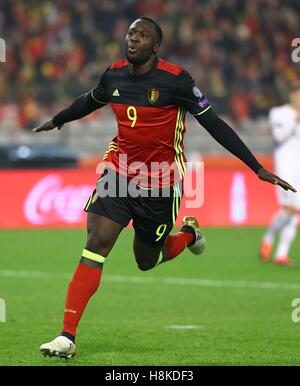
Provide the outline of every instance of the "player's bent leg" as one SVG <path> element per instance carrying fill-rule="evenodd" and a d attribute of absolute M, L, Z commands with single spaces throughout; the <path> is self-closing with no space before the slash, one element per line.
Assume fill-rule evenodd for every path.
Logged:
<path fill-rule="evenodd" d="M 195 255 L 199 255 L 203 253 L 206 247 L 206 239 L 204 235 L 201 231 L 197 220 L 196 217 L 192 216 L 187 216 L 183 218 L 183 220 L 181 230 L 181 232 L 190 232 L 194 235 L 193 240 L 189 245 L 187 245 L 188 249 Z"/>
<path fill-rule="evenodd" d="M 167 233 L 163 239 L 163 244 L 159 246 L 150 246 L 143 241 L 136 234 L 134 241 L 134 251 L 136 260 L 139 267 L 143 271 L 151 269 L 164 262 L 172 260 L 180 254 L 187 246 L 192 253 L 197 255 L 202 254 L 206 246 L 206 241 L 204 236 L 200 230 L 198 223 L 195 217 L 185 217 L 183 220 L 182 226 L 180 231 L 173 235 Z M 148 242 L 152 242 L 150 233 Z M 155 232 L 156 236 L 159 233 Z"/>
<path fill-rule="evenodd" d="M 145 271 L 149 270 L 155 267 L 156 266 L 160 256 L 162 250 L 162 246 L 151 246 L 146 244 L 135 234 L 133 246 L 134 253 L 137 264 L 140 270 Z"/>
<path fill-rule="evenodd" d="M 52 341 L 41 346 L 40 349 L 44 356 L 58 356 L 67 358 L 74 356 L 76 351 L 75 342 L 76 331 L 81 317 L 89 300 L 97 290 L 100 283 L 104 262 L 106 257 L 109 253 L 123 228 L 123 226 L 107 218 L 89 212 L 87 224 L 88 236 L 86 245 L 83 251 L 79 265 L 78 265 L 68 289 L 64 315 L 64 323 L 61 335 Z"/>
<path fill-rule="evenodd" d="M 165 242 L 162 253 L 161 258 L 158 264 L 171 260 L 181 254 L 186 247 L 195 255 L 199 255 L 203 253 L 206 247 L 206 240 L 203 234 L 200 230 L 197 219 L 192 216 L 188 217 L 184 217 L 182 223 L 180 231 L 173 235 L 168 235 Z"/>

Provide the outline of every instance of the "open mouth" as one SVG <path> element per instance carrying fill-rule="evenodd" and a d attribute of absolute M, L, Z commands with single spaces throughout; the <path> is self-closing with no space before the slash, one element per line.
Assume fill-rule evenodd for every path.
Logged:
<path fill-rule="evenodd" d="M 128 52 L 131 54 L 134 54 L 137 50 L 137 48 L 133 46 L 129 46 L 128 48 Z"/>

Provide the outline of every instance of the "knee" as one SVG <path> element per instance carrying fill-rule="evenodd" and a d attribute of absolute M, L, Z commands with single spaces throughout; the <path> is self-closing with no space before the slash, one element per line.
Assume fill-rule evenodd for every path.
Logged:
<path fill-rule="evenodd" d="M 154 268 L 156 264 L 152 264 L 138 263 L 138 268 L 142 271 L 146 271 L 150 270 Z"/>
<path fill-rule="evenodd" d="M 147 260 L 143 258 L 140 258 L 136 257 L 136 261 L 139 269 L 142 271 L 147 271 L 154 268 L 156 265 L 156 260 Z"/>
<path fill-rule="evenodd" d="M 87 249 L 92 252 L 99 254 L 104 257 L 107 257 L 112 247 L 112 243 L 110 239 L 104 237 L 96 232 L 89 232 L 87 241 L 86 245 L 86 249 Z"/>

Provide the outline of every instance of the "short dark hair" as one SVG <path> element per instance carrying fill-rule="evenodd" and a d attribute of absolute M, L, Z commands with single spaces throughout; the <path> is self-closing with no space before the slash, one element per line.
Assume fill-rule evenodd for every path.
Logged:
<path fill-rule="evenodd" d="M 160 26 L 156 21 L 149 17 L 145 16 L 142 16 L 137 19 L 139 20 L 144 20 L 150 23 L 155 27 L 156 35 L 156 44 L 157 42 L 160 46 L 163 36 L 162 28 Z"/>

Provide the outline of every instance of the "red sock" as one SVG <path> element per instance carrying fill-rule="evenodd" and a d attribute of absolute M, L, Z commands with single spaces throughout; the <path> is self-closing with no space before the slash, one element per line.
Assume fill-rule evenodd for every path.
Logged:
<path fill-rule="evenodd" d="M 168 236 L 165 243 L 165 254 L 163 259 L 164 261 L 173 259 L 177 256 L 184 250 L 186 246 L 193 242 L 194 236 L 191 232 L 185 232 L 181 231 L 173 235 L 168 235 Z"/>
<path fill-rule="evenodd" d="M 77 268 L 68 289 L 64 315 L 64 323 L 63 327 L 62 332 L 66 332 L 70 334 L 75 337 L 78 324 L 87 304 L 89 300 L 96 291 L 99 285 L 101 277 L 102 271 L 101 269 L 88 266 L 84 264 L 80 263 Z"/>

